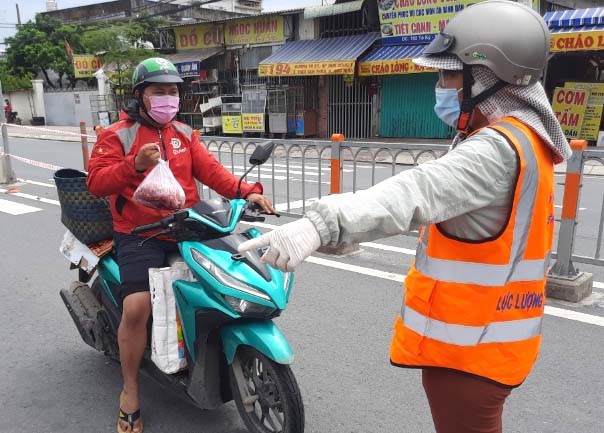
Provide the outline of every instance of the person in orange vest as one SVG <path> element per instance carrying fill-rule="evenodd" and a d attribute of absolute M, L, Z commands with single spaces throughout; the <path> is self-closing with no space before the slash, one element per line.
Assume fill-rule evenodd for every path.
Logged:
<path fill-rule="evenodd" d="M 570 158 L 571 151 L 539 80 L 547 61 L 550 38 L 548 28 L 541 16 L 523 5 L 502 0 L 488 0 L 474 5 L 457 14 L 414 62 L 438 70 L 435 114 L 459 131 L 449 152 L 442 158 L 405 171 L 364 191 L 326 197 L 313 203 L 303 218 L 241 245 L 241 251 L 269 246 L 263 260 L 275 267 L 291 271 L 321 245 L 332 246 L 369 241 L 421 228 L 415 261 L 405 280 L 404 302 L 396 322 L 390 353 L 391 365 L 422 369 L 422 378 L 437 433 L 502 433 L 502 406 L 513 389 L 523 383 L 531 370 L 539 353 L 545 297 L 545 283 L 554 229 L 554 165 Z"/>

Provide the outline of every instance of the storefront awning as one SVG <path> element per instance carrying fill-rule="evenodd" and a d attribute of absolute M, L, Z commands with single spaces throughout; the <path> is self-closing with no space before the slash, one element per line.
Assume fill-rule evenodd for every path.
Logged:
<path fill-rule="evenodd" d="M 558 28 L 571 27 L 591 26 L 595 25 L 604 24 L 604 7 L 602 8 L 592 8 L 569 10 L 564 10 L 546 13 L 544 18 L 550 29 Z"/>
<path fill-rule="evenodd" d="M 379 37 L 379 33 L 369 33 L 369 34 L 310 40 L 295 41 L 287 42 L 281 49 L 259 64 L 259 76 L 300 76 L 333 75 L 351 75 L 355 73 L 355 62 Z"/>
<path fill-rule="evenodd" d="M 164 57 L 172 62 L 178 70 L 181 77 L 197 77 L 200 73 L 200 65 L 201 61 L 205 60 L 215 55 L 219 54 L 223 51 L 223 47 L 218 47 L 214 48 L 208 48 L 187 50 L 172 54 L 166 55 Z"/>
<path fill-rule="evenodd" d="M 421 45 L 398 45 L 396 46 L 385 46 L 376 48 L 366 57 L 359 62 L 359 76 L 390 75 L 408 74 L 426 72 L 433 72 L 434 70 L 416 65 L 413 63 L 412 59 L 419 57 L 425 46 Z"/>
<path fill-rule="evenodd" d="M 588 51 L 600 50 L 604 49 L 604 8 L 590 8 L 586 9 L 567 10 L 551 12 L 547 13 L 544 18 L 550 28 L 551 38 L 550 51 L 554 53 L 559 52 Z"/>
<path fill-rule="evenodd" d="M 321 17 L 332 16 L 348 13 L 355 12 L 361 10 L 364 2 L 364 0 L 357 0 L 355 1 L 351 1 L 344 3 L 337 4 L 308 7 L 304 9 L 304 19 L 312 19 Z"/>

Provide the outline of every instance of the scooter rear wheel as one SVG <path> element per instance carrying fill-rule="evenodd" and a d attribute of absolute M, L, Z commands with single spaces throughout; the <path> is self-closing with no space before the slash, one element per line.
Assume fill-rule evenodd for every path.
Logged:
<path fill-rule="evenodd" d="M 250 347 L 241 347 L 238 351 L 234 361 L 230 367 L 230 379 L 232 393 L 240 414 L 250 433 L 304 433 L 304 410 L 300 391 L 295 378 L 289 366 L 279 364 Z"/>

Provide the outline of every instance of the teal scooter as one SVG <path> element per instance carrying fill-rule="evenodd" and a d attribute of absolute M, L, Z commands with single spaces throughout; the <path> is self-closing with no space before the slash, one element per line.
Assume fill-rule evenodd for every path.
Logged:
<path fill-rule="evenodd" d="M 145 352 L 141 369 L 164 386 L 173 390 L 200 408 L 214 409 L 233 399 L 246 426 L 253 433 L 302 433 L 304 429 L 304 409 L 299 388 L 290 367 L 294 357 L 286 338 L 273 321 L 286 308 L 292 289 L 293 275 L 272 268 L 261 261 L 262 251 L 237 252 L 238 244 L 262 234 L 253 227 L 244 232 L 234 233 L 239 221 L 255 222 L 265 220 L 258 208 L 242 199 L 228 200 L 220 198 L 200 202 L 190 209 L 180 210 L 155 223 L 135 228 L 132 233 L 139 234 L 160 229 L 160 234 L 167 234 L 179 240 L 180 255 L 169 259 L 168 265 L 183 259 L 194 275 L 195 281 L 174 281 L 173 286 L 178 310 L 181 318 L 188 369 L 175 374 L 164 374 L 151 362 L 150 349 Z M 120 287 L 120 273 L 114 256 L 108 253 L 97 266 L 98 275 L 89 286 L 91 276 L 81 271 L 79 280 L 72 283 L 69 289 L 62 289 L 60 294 L 84 342 L 114 359 L 119 359 L 117 332 L 121 316 Z M 272 153 L 275 144 L 269 142 L 257 146 L 250 159 L 251 169 L 266 162 Z"/>

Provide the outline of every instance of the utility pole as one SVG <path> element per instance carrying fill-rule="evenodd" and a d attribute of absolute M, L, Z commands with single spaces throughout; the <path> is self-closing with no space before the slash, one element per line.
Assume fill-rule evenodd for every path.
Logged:
<path fill-rule="evenodd" d="M 7 155 L 8 151 L 8 134 L 4 109 L 0 111 L 0 119 L 2 142 L 2 146 L 0 149 L 0 184 L 6 184 L 14 182 L 15 177 L 11 167 L 10 161 L 10 157 Z M 2 91 L 2 86 L 0 81 L 0 99 L 3 105 L 4 103 L 4 99 Z"/>
<path fill-rule="evenodd" d="M 20 26 L 21 26 L 21 22 L 20 11 L 18 3 L 15 4 L 16 8 L 17 20 L 17 25 Z"/>

